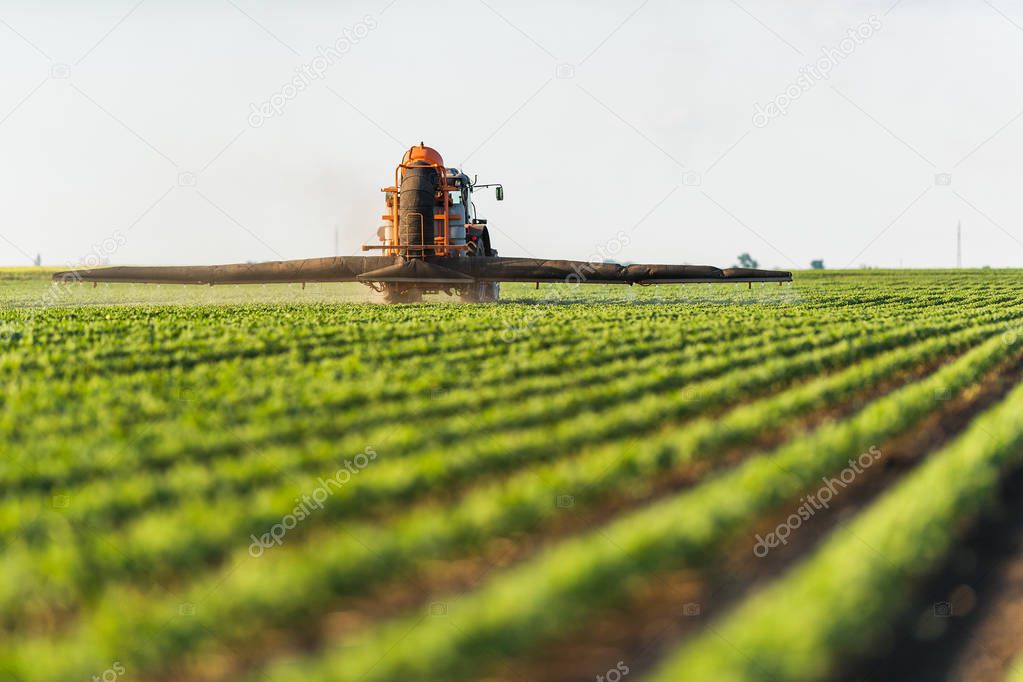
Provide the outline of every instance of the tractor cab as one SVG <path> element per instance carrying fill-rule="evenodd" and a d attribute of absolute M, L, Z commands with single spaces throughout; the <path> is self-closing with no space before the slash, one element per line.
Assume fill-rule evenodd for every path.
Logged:
<path fill-rule="evenodd" d="M 498 200 L 503 200 L 503 186 L 498 184 L 494 185 L 481 185 L 457 168 L 447 168 L 448 186 L 454 188 L 449 191 L 449 228 L 452 244 L 467 244 L 463 255 L 476 256 L 494 256 L 498 253 L 491 248 L 487 219 L 477 217 L 473 195 L 474 189 L 488 187 L 497 187 Z"/>

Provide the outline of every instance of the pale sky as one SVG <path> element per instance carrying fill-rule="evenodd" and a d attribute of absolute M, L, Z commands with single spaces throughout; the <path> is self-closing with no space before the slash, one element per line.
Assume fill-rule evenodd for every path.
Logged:
<path fill-rule="evenodd" d="M 476 202 L 502 255 L 590 259 L 622 232 L 629 236 L 619 260 L 730 265 L 747 250 L 764 266 L 803 267 L 819 257 L 829 266 L 953 267 L 956 221 L 963 220 L 963 265 L 1023 266 L 1023 85 L 1023 0 L 675 1 L 366 0 L 357 2 L 238 0 L 95 0 L 91 2 L 0 0 L 0 264 L 27 264 L 40 252 L 46 265 L 76 264 L 97 253 L 114 264 L 200 264 L 333 255 L 335 226 L 340 226 L 340 253 L 358 254 L 361 243 L 374 241 L 386 186 L 404 149 L 424 139 L 452 165 L 507 188 L 503 204 L 486 195 Z M 788 90 L 793 92 L 785 114 L 754 121 L 754 112 Z M 280 110 L 262 120 L 251 112 L 273 98 Z M 327 60 L 317 55 L 341 39 L 343 49 Z M 301 91 L 284 87 L 298 77 L 309 83 Z"/>

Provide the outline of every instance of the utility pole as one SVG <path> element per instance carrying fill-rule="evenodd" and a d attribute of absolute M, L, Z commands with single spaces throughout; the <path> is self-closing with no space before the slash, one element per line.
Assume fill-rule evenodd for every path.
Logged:
<path fill-rule="evenodd" d="M 962 269 L 962 225 L 960 220 L 957 225 L 957 244 L 956 265 L 957 269 Z"/>

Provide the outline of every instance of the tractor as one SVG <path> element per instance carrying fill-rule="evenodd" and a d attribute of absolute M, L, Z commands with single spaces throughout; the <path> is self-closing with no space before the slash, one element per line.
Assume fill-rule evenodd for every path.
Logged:
<path fill-rule="evenodd" d="M 783 271 L 691 265 L 635 264 L 501 257 L 493 247 L 487 221 L 477 215 L 473 197 L 476 190 L 495 187 L 497 201 L 505 198 L 502 184 L 481 184 L 457 168 L 446 167 L 440 152 L 422 143 L 409 148 L 396 168 L 393 185 L 384 188 L 386 212 L 377 233 L 379 244 L 363 245 L 363 251 L 377 251 L 378 255 L 333 257 L 203 266 L 124 266 L 64 271 L 52 276 L 58 282 L 106 282 L 188 284 L 246 284 L 336 282 L 360 282 L 382 293 L 390 303 L 417 303 L 425 293 L 446 292 L 472 303 L 492 303 L 498 301 L 501 282 L 651 285 L 657 284 L 791 282 L 791 273 Z"/>

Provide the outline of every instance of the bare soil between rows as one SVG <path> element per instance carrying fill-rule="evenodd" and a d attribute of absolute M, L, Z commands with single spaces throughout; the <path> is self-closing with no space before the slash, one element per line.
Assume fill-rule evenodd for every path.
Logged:
<path fill-rule="evenodd" d="M 919 589 L 916 609 L 903 619 L 900 637 L 889 640 L 875 658 L 850 669 L 839 682 L 855 682 L 885 679 L 926 682 L 1002 682 L 1015 657 L 1023 653 L 1023 472 L 1022 468 L 1005 480 L 998 499 L 989 513 L 979 521 L 937 574 Z"/>

